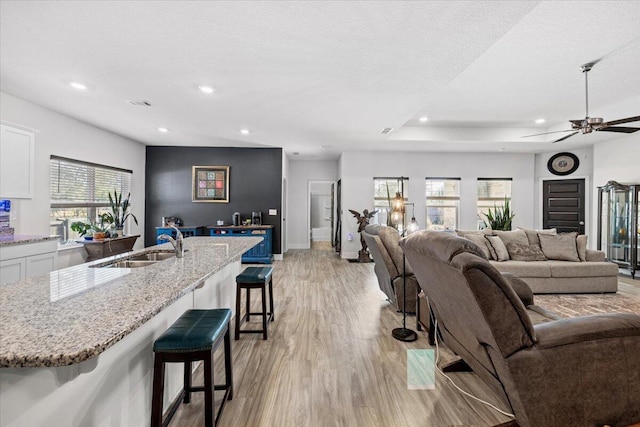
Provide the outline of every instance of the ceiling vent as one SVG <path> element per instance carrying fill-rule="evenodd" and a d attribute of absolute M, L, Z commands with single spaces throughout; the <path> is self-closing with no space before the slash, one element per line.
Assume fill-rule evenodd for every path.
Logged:
<path fill-rule="evenodd" d="M 127 100 L 126 102 L 130 104 L 130 105 L 139 106 L 143 106 L 148 107 L 152 105 L 149 101 L 143 100 Z"/>
<path fill-rule="evenodd" d="M 393 129 L 394 128 L 385 127 L 387 128 L 383 128 L 380 132 L 380 134 L 385 135 L 389 134 Z"/>

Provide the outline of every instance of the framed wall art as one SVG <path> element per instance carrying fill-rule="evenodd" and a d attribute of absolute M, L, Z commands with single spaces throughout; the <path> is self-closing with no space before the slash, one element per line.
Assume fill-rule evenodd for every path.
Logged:
<path fill-rule="evenodd" d="M 193 202 L 224 203 L 229 203 L 229 166 L 192 166 L 192 198 Z"/>

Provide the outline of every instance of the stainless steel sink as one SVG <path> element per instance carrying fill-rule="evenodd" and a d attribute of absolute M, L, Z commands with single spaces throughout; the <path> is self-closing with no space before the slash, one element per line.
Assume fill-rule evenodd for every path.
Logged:
<path fill-rule="evenodd" d="M 149 252 L 136 255 L 129 258 L 127 260 L 136 261 L 159 261 L 177 257 L 174 251 L 155 251 L 153 252 Z"/>
<path fill-rule="evenodd" d="M 156 263 L 158 261 L 144 260 L 124 260 L 116 262 L 109 264 L 101 266 L 107 268 L 136 268 L 145 267 Z"/>
<path fill-rule="evenodd" d="M 93 265 L 92 268 L 139 268 L 148 266 L 156 263 L 160 261 L 176 257 L 175 251 L 170 250 L 152 250 L 150 251 L 134 255 L 114 261 Z"/>

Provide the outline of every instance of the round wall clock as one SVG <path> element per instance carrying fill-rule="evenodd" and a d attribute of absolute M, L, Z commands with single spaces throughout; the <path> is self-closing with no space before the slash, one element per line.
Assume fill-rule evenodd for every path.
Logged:
<path fill-rule="evenodd" d="M 550 158 L 547 164 L 548 170 L 553 174 L 562 176 L 571 174 L 577 170 L 579 166 L 579 160 L 577 156 L 571 153 L 567 152 L 563 152 L 554 155 Z"/>

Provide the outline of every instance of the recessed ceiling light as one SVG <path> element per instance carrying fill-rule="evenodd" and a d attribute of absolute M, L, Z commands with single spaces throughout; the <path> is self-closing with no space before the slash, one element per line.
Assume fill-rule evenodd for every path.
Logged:
<path fill-rule="evenodd" d="M 421 118 L 420 116 L 419 121 L 423 123 L 428 121 L 428 117 L 424 116 L 422 117 Z"/>
<path fill-rule="evenodd" d="M 250 130 L 246 129 L 242 129 L 241 128 L 240 133 L 244 135 L 248 135 L 250 134 Z"/>
<path fill-rule="evenodd" d="M 87 90 L 87 86 L 85 84 L 78 82 L 70 82 L 69 85 L 73 88 L 77 90 L 83 90 L 81 91 Z"/>
<path fill-rule="evenodd" d="M 198 87 L 200 91 L 204 93 L 209 94 L 213 93 L 215 90 L 213 87 L 204 85 L 199 85 Z"/>
<path fill-rule="evenodd" d="M 546 120 L 543 118 L 542 118 L 535 120 L 535 122 L 536 124 L 540 124 L 545 123 Z"/>
<path fill-rule="evenodd" d="M 169 129 L 164 127 L 160 127 L 159 126 L 158 131 L 164 133 L 168 133 L 169 131 Z"/>

